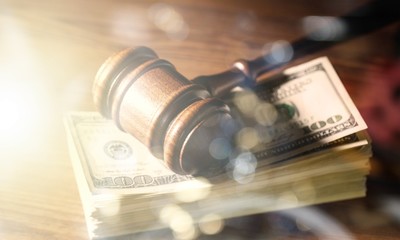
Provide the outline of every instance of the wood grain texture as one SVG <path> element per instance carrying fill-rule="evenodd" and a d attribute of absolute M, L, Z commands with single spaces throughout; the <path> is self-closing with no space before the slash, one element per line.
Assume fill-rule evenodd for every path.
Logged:
<path fill-rule="evenodd" d="M 291 41 L 303 34 L 301 22 L 304 17 L 312 15 L 340 15 L 365 2 L 361 0 L 320 1 L 302 0 L 288 2 L 279 0 L 259 1 L 224 0 L 220 1 L 205 0 L 201 1 L 168 0 L 163 2 L 182 20 L 187 29 L 180 36 L 167 34 L 151 14 L 158 1 L 96 0 L 77 0 L 61 1 L 39 0 L 35 1 L 19 0 L 2 0 L 0 5 L 0 101 L 2 109 L 0 143 L 0 239 L 14 240 L 39 239 L 88 239 L 82 208 L 69 158 L 62 120 L 63 112 L 71 110 L 95 110 L 91 92 L 92 83 L 98 68 L 108 56 L 125 48 L 145 45 L 152 48 L 163 58 L 172 62 L 183 75 L 190 79 L 199 75 L 216 73 L 224 70 L 235 60 L 241 58 L 253 58 L 259 55 L 264 45 L 279 40 Z M 379 59 L 390 57 L 393 51 L 393 36 L 397 26 L 390 26 L 368 36 L 336 46 L 319 54 L 329 57 L 357 106 L 361 103 L 363 95 L 362 88 L 368 68 Z M 396 226 L 378 223 L 369 229 L 356 227 L 354 233 L 362 239 L 393 239 L 400 236 Z M 364 205 L 362 199 L 345 206 Z M 373 232 L 382 227 L 388 228 L 386 232 Z"/>

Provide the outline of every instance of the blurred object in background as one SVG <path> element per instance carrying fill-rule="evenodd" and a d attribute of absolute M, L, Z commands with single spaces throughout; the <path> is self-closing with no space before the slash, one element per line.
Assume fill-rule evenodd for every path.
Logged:
<path fill-rule="evenodd" d="M 367 123 L 372 140 L 374 155 L 372 160 L 371 185 L 372 192 L 375 184 L 379 184 L 376 187 L 398 192 L 400 180 L 400 26 L 393 37 L 393 46 L 392 55 L 385 55 L 381 57 L 375 57 L 372 64 L 367 68 L 366 77 L 359 103 L 359 109 L 364 118 Z"/>

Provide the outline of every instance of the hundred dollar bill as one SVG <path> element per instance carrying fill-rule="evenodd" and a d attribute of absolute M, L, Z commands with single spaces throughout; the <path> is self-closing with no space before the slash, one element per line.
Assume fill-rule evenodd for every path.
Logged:
<path fill-rule="evenodd" d="M 265 159 L 271 162 L 284 159 L 342 138 L 352 141 L 357 141 L 355 133 L 365 130 L 367 126 L 332 66 L 327 57 L 322 57 L 288 69 L 282 73 L 269 79 L 263 80 L 256 88 L 249 90 L 240 89 L 228 97 L 231 107 L 243 122 L 248 132 L 257 132 L 255 143 L 250 149 L 258 159 Z"/>
<path fill-rule="evenodd" d="M 71 112 L 65 115 L 65 120 L 69 141 L 70 150 L 75 152 L 74 156 L 72 160 L 75 168 L 83 171 L 83 175 L 79 181 L 88 183 L 89 191 L 94 194 L 107 194 L 107 190 L 113 190 L 109 193 L 116 194 L 142 194 L 172 192 L 182 183 L 190 181 L 195 182 L 197 181 L 190 176 L 184 176 L 176 174 L 169 170 L 160 160 L 153 157 L 147 149 L 140 142 L 130 135 L 119 130 L 112 121 L 104 118 L 97 112 Z"/>

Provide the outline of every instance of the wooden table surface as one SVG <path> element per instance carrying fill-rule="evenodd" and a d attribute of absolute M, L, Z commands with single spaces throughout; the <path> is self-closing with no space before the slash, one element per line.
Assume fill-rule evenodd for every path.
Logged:
<path fill-rule="evenodd" d="M 265 45 L 280 40 L 291 41 L 304 34 L 303 23 L 307 16 L 334 16 L 342 14 L 367 1 L 362 0 L 318 1 L 309 0 L 287 1 L 278 0 L 260 1 L 167 0 L 162 2 L 138 0 L 63 0 L 1 0 L 0 5 L 0 105 L 2 113 L 0 120 L 0 239 L 13 240 L 36 239 L 88 239 L 82 208 L 69 156 L 61 114 L 67 111 L 95 111 L 91 96 L 91 85 L 97 70 L 101 64 L 110 54 L 128 47 L 143 45 L 153 48 L 161 57 L 172 62 L 182 74 L 190 79 L 200 74 L 210 74 L 225 70 L 235 60 L 241 58 L 253 58 L 259 55 Z M 363 105 L 366 100 L 364 96 L 365 83 L 372 66 L 392 57 L 394 50 L 394 36 L 398 26 L 392 25 L 372 34 L 336 46 L 313 56 L 325 55 L 329 57 L 357 106 Z M 400 218 L 399 211 L 392 215 L 371 208 L 371 199 L 381 199 L 379 193 L 370 192 L 372 196 L 362 199 L 323 205 L 319 207 L 343 223 L 356 238 L 369 239 L 391 239 L 400 238 L 396 223 Z M 374 165 L 378 170 L 371 174 L 382 174 L 384 166 L 377 158 Z M 371 190 L 389 187 L 378 180 L 372 183 Z M 398 195 L 384 195 L 392 198 L 394 206 L 400 206 Z M 398 176 L 394 170 L 395 184 Z M 283 237 L 289 236 L 282 232 Z"/>

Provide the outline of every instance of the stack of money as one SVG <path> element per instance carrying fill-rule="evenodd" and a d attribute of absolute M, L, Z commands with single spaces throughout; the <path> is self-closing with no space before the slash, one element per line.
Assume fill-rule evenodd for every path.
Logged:
<path fill-rule="evenodd" d="M 237 143 L 241 150 L 227 165 L 227 173 L 219 178 L 207 179 L 178 175 L 168 170 L 161 160 L 154 158 L 143 145 L 131 136 L 121 131 L 109 120 L 105 119 L 95 112 L 71 112 L 65 115 L 65 120 L 72 162 L 85 214 L 89 233 L 92 239 L 106 238 L 165 228 L 171 229 L 176 238 L 186 239 L 193 238 L 199 233 L 214 234 L 223 228 L 224 219 L 270 211 L 366 196 L 365 180 L 369 170 L 368 161 L 372 153 L 364 122 L 327 58 L 319 58 L 289 69 L 251 90 L 237 89 L 226 99 L 237 116 L 246 125 L 237 135 Z M 214 154 L 221 154 L 225 151 L 210 147 Z"/>

